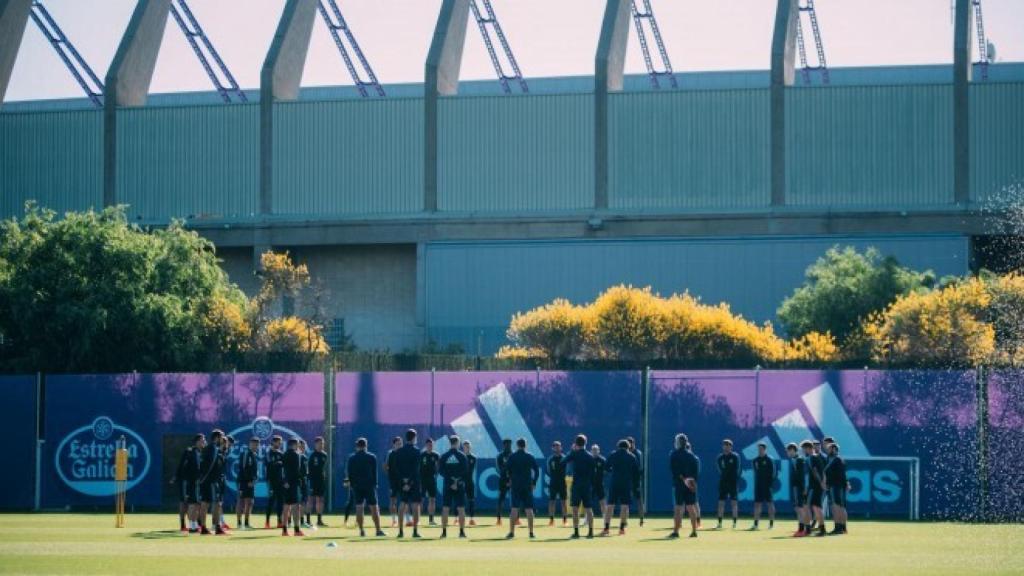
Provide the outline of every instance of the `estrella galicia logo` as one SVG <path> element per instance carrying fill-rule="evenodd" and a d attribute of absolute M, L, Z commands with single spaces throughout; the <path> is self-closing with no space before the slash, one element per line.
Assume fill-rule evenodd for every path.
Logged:
<path fill-rule="evenodd" d="M 128 453 L 128 475 L 126 489 L 131 489 L 145 478 L 151 464 L 150 450 L 144 440 L 133 430 L 117 424 L 107 416 L 100 416 L 90 424 L 77 429 L 68 434 L 57 447 L 55 459 L 55 465 L 59 478 L 72 490 L 90 496 L 113 496 L 115 492 L 115 458 L 118 440 L 124 436 Z"/>
<path fill-rule="evenodd" d="M 260 440 L 260 446 L 257 453 L 257 480 L 255 484 L 255 496 L 259 498 L 265 498 L 269 496 L 269 491 L 266 481 L 266 457 L 270 447 L 270 441 L 275 434 L 286 440 L 293 437 L 301 439 L 300 435 L 288 428 L 274 423 L 269 417 L 261 416 L 254 419 L 250 425 L 232 430 L 229 434 L 236 439 L 236 443 L 226 458 L 227 470 L 227 486 L 234 491 L 238 492 L 238 467 L 242 453 L 249 450 L 248 444 L 250 439 L 254 437 Z"/>

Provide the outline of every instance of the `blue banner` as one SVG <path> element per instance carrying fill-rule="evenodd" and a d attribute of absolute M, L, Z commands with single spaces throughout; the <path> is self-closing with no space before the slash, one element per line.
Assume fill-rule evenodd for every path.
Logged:
<path fill-rule="evenodd" d="M 36 452 L 37 400 L 36 376 L 0 376 L 0 396 L 3 400 L 0 404 L 0 418 L 8 428 L 5 450 L 6 462 L 4 474 L 0 475 L 0 510 L 26 510 L 34 507 L 34 485 Z"/>

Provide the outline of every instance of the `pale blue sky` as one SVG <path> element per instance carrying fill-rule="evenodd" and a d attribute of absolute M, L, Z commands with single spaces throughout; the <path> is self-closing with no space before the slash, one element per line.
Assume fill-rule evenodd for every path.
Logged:
<path fill-rule="evenodd" d="M 830 66 L 950 63 L 952 28 L 949 0 L 816 0 Z M 767 68 L 775 0 L 652 0 L 674 68 L 678 71 Z M 592 74 L 593 60 L 604 0 L 492 0 L 526 77 Z M 338 0 L 382 83 L 422 82 L 423 64 L 441 0 Z M 260 68 L 285 0 L 188 0 L 191 7 L 240 83 L 246 87 L 257 86 Z M 135 4 L 134 0 L 45 0 L 45 5 L 99 75 L 103 76 Z M 80 90 L 37 28 L 30 22 L 6 98 L 16 100 L 82 96 Z M 169 20 L 151 91 L 164 92 L 211 89 L 209 82 L 173 20 Z M 1024 0 L 984 0 L 986 33 L 997 46 L 1000 61 L 1024 61 Z M 350 84 L 349 78 L 324 26 L 318 20 L 303 81 L 304 86 Z M 462 78 L 493 78 L 493 71 L 476 28 L 470 28 Z M 640 72 L 644 69 L 635 37 L 631 37 L 627 71 Z"/>

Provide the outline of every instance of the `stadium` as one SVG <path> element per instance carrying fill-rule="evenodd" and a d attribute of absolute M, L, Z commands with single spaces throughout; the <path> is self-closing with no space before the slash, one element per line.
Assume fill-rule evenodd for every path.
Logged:
<path fill-rule="evenodd" d="M 1024 176 L 1024 62 L 998 61 L 985 37 L 981 1 L 953 0 L 950 64 L 829 67 L 813 0 L 774 0 L 768 70 L 673 72 L 654 10 L 668 0 L 603 0 L 592 68 L 585 75 L 532 78 L 518 68 L 516 38 L 503 32 L 498 16 L 516 8 L 504 0 L 438 0 L 421 83 L 382 83 L 337 0 L 286 0 L 264 55 L 257 88 L 240 87 L 185 0 L 138 0 L 103 79 L 91 69 L 46 6 L 55 1 L 0 0 L 0 219 L 21 219 L 27 202 L 62 215 L 123 205 L 127 220 L 148 233 L 180 225 L 211 243 L 229 280 L 255 300 L 266 285 L 265 252 L 285 252 L 327 289 L 318 303 L 326 347 L 392 352 L 445 349 L 490 358 L 509 343 L 509 318 L 557 299 L 586 303 L 614 285 L 648 286 L 661 295 L 686 292 L 755 323 L 776 322 L 779 304 L 804 283 L 807 269 L 832 246 L 873 249 L 941 279 L 1009 269 L 1015 232 L 995 224 Z M 298 559 L 304 567 L 398 573 L 438 570 L 503 574 L 524 569 L 509 561 L 518 554 L 531 572 L 677 573 L 682 564 L 699 571 L 782 569 L 835 559 L 837 573 L 1017 573 L 1024 570 L 1022 471 L 1013 454 L 1024 448 L 1024 391 L 1018 371 L 981 362 L 938 367 L 839 365 L 816 369 L 748 364 L 723 370 L 617 364 L 615 370 L 559 370 L 354 372 L 329 361 L 305 370 L 119 370 L 115 374 L 23 368 L 0 376 L 13 465 L 2 481 L 1 510 L 17 512 L 0 545 L 0 573 L 180 573 L 167 559 L 210 554 L 253 573 L 274 573 Z M 433 511 L 421 542 L 362 539 L 341 517 L 354 492 L 343 469 L 359 438 L 381 459 L 411 427 L 446 455 L 448 435 L 472 443 L 476 515 L 466 551 L 453 541 L 437 545 Z M 234 520 L 241 500 L 246 446 L 255 441 L 254 527 L 271 526 L 271 440 L 326 440 L 322 501 L 329 525 L 277 545 L 270 531 L 242 532 L 208 543 L 174 529 L 183 463 L 197 435 L 216 428 L 237 442 L 223 455 L 223 519 Z M 579 433 L 610 454 L 631 435 L 639 468 L 627 537 L 579 543 L 587 557 L 572 560 L 564 497 L 546 525 L 557 474 L 546 467 L 557 439 L 568 449 Z M 777 541 L 807 527 L 795 517 L 788 446 L 826 437 L 841 447 L 851 534 L 819 546 Z M 85 92 L 81 98 L 3 101 L 24 38 L 42 32 Z M 542 468 L 527 492 L 537 503 L 538 540 L 505 543 L 503 442 L 519 440 Z M 150 93 L 165 31 L 180 27 L 216 89 L 204 92 Z M 698 542 L 665 542 L 682 507 L 673 450 L 691 451 L 702 463 L 701 481 L 689 489 L 702 507 Z M 354 82 L 343 86 L 301 86 L 314 29 L 325 24 Z M 740 461 L 732 498 L 742 509 L 741 529 L 721 529 L 721 440 L 733 441 Z M 498 80 L 460 80 L 467 38 L 479 28 Z M 388 529 L 386 471 L 381 469 L 381 521 L 391 537 L 406 524 L 400 513 Z M 773 470 L 764 497 L 753 463 L 762 449 Z M 627 52 L 641 50 L 648 73 L 626 74 Z M 748 530 L 753 501 L 766 507 L 760 531 Z M 285 297 L 276 312 L 291 314 L 297 303 Z M 1021 15 L 986 9 L 988 21 Z M 128 528 L 113 528 L 115 501 Z M 836 523 L 834 507 L 816 527 Z"/>

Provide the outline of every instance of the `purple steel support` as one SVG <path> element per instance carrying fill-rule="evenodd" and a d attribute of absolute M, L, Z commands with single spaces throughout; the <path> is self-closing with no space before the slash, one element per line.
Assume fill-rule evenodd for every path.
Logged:
<path fill-rule="evenodd" d="M 43 34 L 50 43 L 87 96 L 97 108 L 103 108 L 103 99 L 104 85 L 57 24 L 40 0 L 35 0 L 32 5 L 30 16 Z"/>
<path fill-rule="evenodd" d="M 524 78 L 494 10 L 490 0 L 471 0 L 470 5 L 499 80 L 505 93 L 512 94 L 511 82 L 513 81 L 519 84 L 522 93 L 529 93 L 528 86 Z M 506 72 L 494 45 L 494 41 L 491 37 L 491 30 L 493 30 L 507 62 L 511 69 L 511 73 Z M 482 2 L 482 9 L 478 2 Z"/>
<path fill-rule="evenodd" d="M 806 0 L 799 5 L 800 17 L 797 21 L 797 41 L 804 83 L 809 85 L 811 81 L 811 71 L 820 70 L 823 84 L 829 84 L 830 81 L 826 58 L 819 25 L 813 0 Z M 807 13 L 817 54 L 817 65 L 813 66 L 809 65 L 808 61 L 802 22 L 804 13 Z"/>
<path fill-rule="evenodd" d="M 170 11 L 192 48 L 215 88 L 226 103 L 232 103 L 232 95 L 242 102 L 248 102 L 247 98 L 200 25 L 185 0 L 172 0 Z M 210 62 L 211 58 L 217 67 L 220 75 L 216 72 Z"/>
<path fill-rule="evenodd" d="M 632 0 L 632 14 L 652 88 L 657 89 L 661 88 L 659 77 L 667 77 L 673 89 L 678 88 L 678 84 L 655 17 L 649 0 Z M 661 60 L 662 66 L 661 71 L 656 67 L 651 52 L 644 22 L 646 21 L 649 27 Z M 638 1 L 642 2 L 643 10 L 638 5 Z"/>
<path fill-rule="evenodd" d="M 319 0 L 318 9 L 328 29 L 361 96 L 365 98 L 369 96 L 368 87 L 373 89 L 381 98 L 386 95 L 374 72 L 342 14 L 335 0 Z M 348 50 L 354 53 L 364 74 L 360 74 Z M 330 5 L 330 13 L 326 6 Z M 346 48 L 345 39 L 349 43 Z M 341 39 L 344 34 L 345 40 Z"/>

